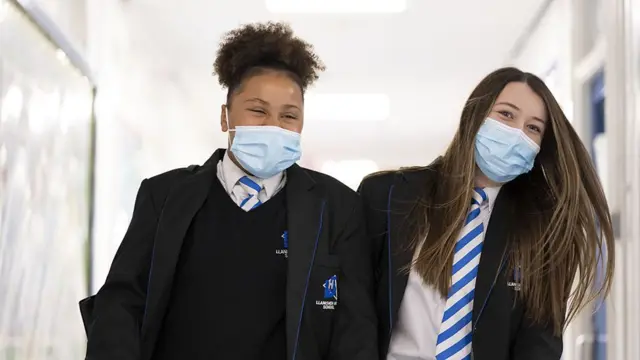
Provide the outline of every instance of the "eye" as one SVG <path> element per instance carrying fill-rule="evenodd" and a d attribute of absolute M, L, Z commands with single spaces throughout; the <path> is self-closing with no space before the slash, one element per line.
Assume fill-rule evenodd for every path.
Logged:
<path fill-rule="evenodd" d="M 503 111 L 498 111 L 499 114 L 507 118 L 512 119 L 514 118 L 514 116 L 512 112 L 505 110 L 501 110 Z"/>
<path fill-rule="evenodd" d="M 296 116 L 292 114 L 285 114 L 284 117 L 288 119 L 293 119 L 293 120 L 297 119 L 297 116 Z"/>
<path fill-rule="evenodd" d="M 528 125 L 527 127 L 533 131 L 538 132 L 536 133 L 541 133 L 542 131 L 543 130 L 539 127 L 535 125 Z"/>
<path fill-rule="evenodd" d="M 253 109 L 249 109 L 249 111 L 260 114 L 266 114 L 266 113 L 263 109 L 255 108 Z"/>

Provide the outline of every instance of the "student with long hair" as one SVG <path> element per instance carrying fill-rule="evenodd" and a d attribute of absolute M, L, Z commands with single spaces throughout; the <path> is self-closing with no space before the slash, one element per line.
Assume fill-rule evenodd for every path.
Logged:
<path fill-rule="evenodd" d="M 379 318 L 380 357 L 389 360 L 433 360 L 464 359 L 487 360 L 559 360 L 562 353 L 562 335 L 564 328 L 581 309 L 599 296 L 607 294 L 611 286 L 614 263 L 612 224 L 605 196 L 588 152 L 547 87 L 538 77 L 514 68 L 502 68 L 485 77 L 471 94 L 464 107 L 457 132 L 444 155 L 428 166 L 375 174 L 363 180 L 359 190 L 366 204 L 368 228 L 377 248 L 377 303 Z M 603 282 L 596 281 L 596 272 L 601 260 L 605 265 Z"/>
<path fill-rule="evenodd" d="M 217 149 L 203 165 L 174 170 L 143 180 L 138 193 L 130 225 L 115 257 L 105 283 L 95 297 L 84 300 L 81 306 L 88 334 L 87 360 L 197 360 L 201 359 L 248 360 L 369 360 L 377 358 L 373 271 L 361 200 L 355 192 L 335 179 L 295 164 L 301 155 L 301 133 L 304 126 L 304 92 L 318 77 L 324 66 L 309 43 L 297 37 L 287 24 L 269 22 L 242 26 L 225 34 L 214 63 L 214 71 L 220 83 L 228 90 L 226 101 L 220 108 L 220 130 L 229 133 L 229 150 Z"/>

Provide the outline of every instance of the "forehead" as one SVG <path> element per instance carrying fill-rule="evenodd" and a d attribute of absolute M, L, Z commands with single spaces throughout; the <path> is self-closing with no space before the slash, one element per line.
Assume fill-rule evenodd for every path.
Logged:
<path fill-rule="evenodd" d="M 245 80 L 239 90 L 238 95 L 245 98 L 256 97 L 270 103 L 302 103 L 302 92 L 298 84 L 283 72 L 273 71 L 269 71 L 249 77 Z"/>
<path fill-rule="evenodd" d="M 542 119 L 546 119 L 546 107 L 542 98 L 532 90 L 528 84 L 521 82 L 513 82 L 506 85 L 496 100 L 496 104 L 507 103 L 515 106 L 527 116 L 536 117 Z"/>

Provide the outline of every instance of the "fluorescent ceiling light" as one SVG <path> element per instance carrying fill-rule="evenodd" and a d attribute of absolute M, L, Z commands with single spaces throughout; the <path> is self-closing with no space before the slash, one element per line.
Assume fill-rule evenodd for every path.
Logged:
<path fill-rule="evenodd" d="M 348 13 L 352 14 L 356 13 L 400 13 L 405 11 L 407 7 L 406 0 L 265 0 L 267 9 L 273 13 L 311 13 L 315 14 L 324 13 Z"/>
<path fill-rule="evenodd" d="M 390 98 L 385 94 L 308 94 L 305 98 L 305 120 L 310 121 L 344 121 L 373 122 L 384 121 L 388 119 L 390 114 Z"/>

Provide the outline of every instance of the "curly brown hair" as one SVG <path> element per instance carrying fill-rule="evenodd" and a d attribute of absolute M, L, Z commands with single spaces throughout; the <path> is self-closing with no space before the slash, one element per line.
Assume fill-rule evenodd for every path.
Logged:
<path fill-rule="evenodd" d="M 286 72 L 300 87 L 303 93 L 311 84 L 319 78 L 319 73 L 325 70 L 324 64 L 314 52 L 311 44 L 295 36 L 292 29 L 288 24 L 280 22 L 268 22 L 247 24 L 225 33 L 220 44 L 213 67 L 213 73 L 218 76 L 219 84 L 229 90 L 228 97 L 246 78 L 266 70 L 280 70 Z"/>

